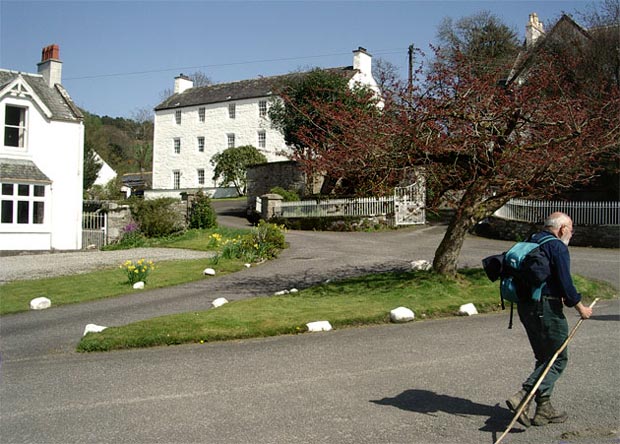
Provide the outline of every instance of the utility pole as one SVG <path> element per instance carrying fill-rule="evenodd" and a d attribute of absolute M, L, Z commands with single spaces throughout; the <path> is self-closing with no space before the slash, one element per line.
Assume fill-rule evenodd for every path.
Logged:
<path fill-rule="evenodd" d="M 408 86 L 409 92 L 411 92 L 413 87 L 413 63 L 414 59 L 413 58 L 414 46 L 415 45 L 411 44 L 408 49 L 408 69 L 409 67 L 408 76 Z"/>

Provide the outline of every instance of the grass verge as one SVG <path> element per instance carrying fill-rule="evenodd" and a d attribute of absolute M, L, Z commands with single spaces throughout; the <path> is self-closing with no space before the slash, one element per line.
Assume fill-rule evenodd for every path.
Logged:
<path fill-rule="evenodd" d="M 88 273 L 32 280 L 14 281 L 0 286 L 0 315 L 15 313 L 29 310 L 29 304 L 32 299 L 40 297 L 48 297 L 52 302 L 53 306 L 57 306 L 119 296 L 138 291 L 127 284 L 127 277 L 118 266 L 112 267 Z M 220 259 L 217 264 L 213 264 L 209 258 L 203 259 L 164 261 L 155 263 L 156 270 L 150 274 L 146 288 L 151 289 L 166 287 L 209 278 L 203 275 L 204 269 L 208 267 L 213 268 L 218 276 L 238 271 L 244 267 L 243 261 L 235 259 L 226 260 Z"/>
<path fill-rule="evenodd" d="M 319 320 L 328 320 L 334 328 L 358 325 L 377 324 L 389 322 L 389 311 L 399 306 L 405 306 L 415 311 L 417 319 L 455 315 L 461 304 L 473 302 L 480 313 L 499 310 L 498 283 L 491 283 L 481 269 L 462 270 L 458 278 L 454 280 L 429 272 L 397 272 L 369 275 L 317 286 L 293 294 L 249 299 L 229 303 L 216 309 L 160 317 L 123 326 L 109 328 L 100 333 L 91 333 L 82 338 L 76 349 L 84 352 L 169 345 L 187 343 L 197 343 L 301 333 L 306 331 L 306 323 Z M 586 299 L 615 297 L 616 291 L 610 285 L 576 276 L 574 281 Z"/>

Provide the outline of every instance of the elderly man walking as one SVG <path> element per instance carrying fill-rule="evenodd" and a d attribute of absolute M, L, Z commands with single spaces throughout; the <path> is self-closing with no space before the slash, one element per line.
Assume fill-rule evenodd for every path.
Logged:
<path fill-rule="evenodd" d="M 540 301 L 531 300 L 520 302 L 517 307 L 519 317 L 527 333 L 535 358 L 535 369 L 522 384 L 522 389 L 509 398 L 506 402 L 511 412 L 516 413 L 525 399 L 540 377 L 549 361 L 568 337 L 568 324 L 563 312 L 563 306 L 574 307 L 583 319 L 588 319 L 592 314 L 592 309 L 582 304 L 580 295 L 575 288 L 570 272 L 570 255 L 567 247 L 573 234 L 573 223 L 570 217 L 563 213 L 557 212 L 550 215 L 545 222 L 544 230 L 531 236 L 530 241 L 535 242 L 546 236 L 553 235 L 558 241 L 545 242 L 540 248 L 549 260 L 551 273 L 542 292 Z M 521 424 L 528 427 L 532 424 L 540 426 L 550 423 L 561 423 L 567 420 L 567 413 L 556 411 L 550 401 L 555 383 L 566 367 L 568 359 L 566 348 L 557 358 L 541 383 L 535 395 L 536 411 L 532 421 L 529 416 L 526 407 L 518 419 Z"/>

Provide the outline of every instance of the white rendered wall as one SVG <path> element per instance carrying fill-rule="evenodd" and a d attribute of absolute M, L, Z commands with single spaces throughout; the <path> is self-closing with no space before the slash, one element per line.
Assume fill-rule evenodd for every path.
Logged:
<path fill-rule="evenodd" d="M 286 157 L 276 153 L 288 149 L 280 132 L 271 128 L 268 118 L 259 116 L 259 100 L 269 101 L 268 97 L 230 102 L 236 105 L 235 119 L 229 117 L 229 102 L 181 108 L 182 112 L 181 124 L 177 125 L 175 119 L 175 109 L 157 111 L 155 115 L 154 129 L 153 176 L 153 189 L 171 189 L 173 185 L 173 171 L 177 170 L 181 172 L 180 185 L 181 189 L 217 186 L 213 180 L 213 166 L 210 161 L 212 157 L 228 148 L 228 134 L 235 134 L 235 146 L 252 145 L 267 157 L 268 161 L 286 160 Z M 266 148 L 258 147 L 258 131 L 264 131 L 266 135 Z M 205 169 L 205 182 L 202 186 L 198 182 L 197 169 Z M 181 139 L 181 149 L 179 155 L 174 152 L 174 138 Z M 198 151 L 198 137 L 205 137 L 205 152 Z M 200 107 L 205 107 L 205 122 L 200 122 L 198 111 Z"/>
<path fill-rule="evenodd" d="M 27 133 L 26 148 L 17 148 L 0 146 L 0 156 L 7 158 L 32 160 L 52 182 L 51 186 L 46 186 L 46 204 L 43 224 L 0 224 L 0 250 L 47 250 L 51 249 L 66 250 L 81 249 L 82 199 L 83 177 L 83 126 L 81 122 L 49 121 L 30 100 L 7 97 L 0 101 L 0 121 L 4 122 L 4 112 L 6 103 L 28 108 L 27 115 Z"/>
<path fill-rule="evenodd" d="M 93 185 L 99 185 L 103 186 L 107 184 L 111 180 L 115 178 L 117 174 L 99 155 L 95 153 L 95 157 L 98 162 L 102 164 L 101 168 Z"/>

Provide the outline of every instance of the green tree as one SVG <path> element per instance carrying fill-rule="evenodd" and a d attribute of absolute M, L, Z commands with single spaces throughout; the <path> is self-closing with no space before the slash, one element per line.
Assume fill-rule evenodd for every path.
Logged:
<path fill-rule="evenodd" d="M 269 109 L 269 116 L 273 127 L 281 131 L 286 142 L 293 150 L 292 159 L 304 164 L 308 167 L 313 164 L 312 159 L 316 156 L 315 147 L 309 151 L 307 138 L 312 136 L 315 131 L 325 131 L 327 127 L 318 109 L 323 104 L 333 103 L 345 109 L 360 107 L 371 112 L 378 112 L 377 104 L 379 99 L 371 90 L 360 86 L 349 87 L 349 79 L 340 72 L 315 69 L 307 73 L 299 73 L 290 77 L 288 81 L 279 88 L 277 93 L 281 100 L 276 100 Z M 356 175 L 352 175 L 344 168 L 339 171 L 331 169 L 329 174 L 325 176 L 321 194 L 330 194 L 338 187 L 341 194 L 351 194 L 355 192 L 358 181 Z M 329 130 L 329 138 L 320 138 L 326 142 L 320 148 L 320 152 L 337 149 L 335 138 L 347 129 L 331 126 Z M 313 171 L 306 171 L 309 177 L 326 172 L 320 168 Z"/>
<path fill-rule="evenodd" d="M 488 11 L 482 11 L 472 15 L 455 20 L 450 17 L 444 18 L 438 28 L 437 36 L 440 46 L 439 53 L 441 57 L 435 62 L 448 63 L 453 62 L 456 54 L 460 54 L 471 63 L 472 69 L 479 74 L 489 69 L 493 70 L 509 61 L 513 60 L 519 49 L 519 43 L 516 32 L 503 23 L 499 18 Z"/>
<path fill-rule="evenodd" d="M 244 195 L 246 191 L 247 180 L 246 175 L 247 167 L 256 164 L 267 162 L 267 158 L 254 147 L 250 145 L 229 148 L 220 153 L 215 154 L 211 160 L 211 164 L 215 167 L 213 179 L 219 182 L 219 186 L 226 186 L 232 183 L 240 195 Z"/>
<path fill-rule="evenodd" d="M 132 119 L 133 121 L 132 129 L 133 137 L 133 142 L 129 148 L 129 155 L 131 156 L 135 171 L 151 171 L 152 169 L 154 124 L 153 113 L 149 110 L 144 108 L 135 112 Z"/>
<path fill-rule="evenodd" d="M 84 191 L 89 190 L 93 185 L 103 164 L 97 160 L 96 153 L 102 152 L 106 152 L 106 139 L 103 131 L 101 122 L 98 117 L 87 112 L 84 112 L 84 124 L 85 128 L 84 141 L 84 147 L 83 168 L 84 172 L 83 179 L 83 187 Z"/>

